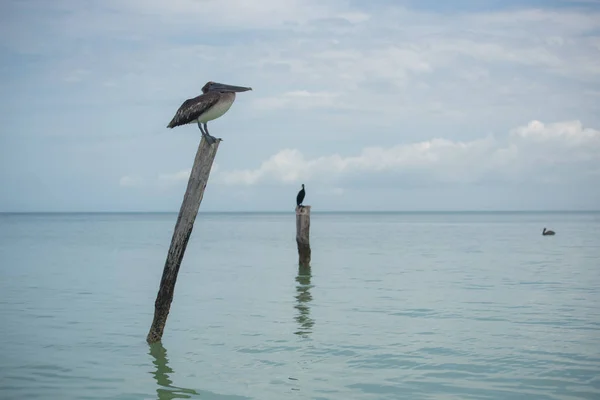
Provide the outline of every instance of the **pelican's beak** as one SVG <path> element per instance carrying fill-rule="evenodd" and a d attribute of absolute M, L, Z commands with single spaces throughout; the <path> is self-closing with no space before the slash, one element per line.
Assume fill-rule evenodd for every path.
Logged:
<path fill-rule="evenodd" d="M 213 90 L 221 92 L 243 92 L 248 91 L 253 89 L 249 87 L 245 87 L 230 85 L 219 83 L 213 83 L 215 84 L 211 85 L 211 90 Z"/>

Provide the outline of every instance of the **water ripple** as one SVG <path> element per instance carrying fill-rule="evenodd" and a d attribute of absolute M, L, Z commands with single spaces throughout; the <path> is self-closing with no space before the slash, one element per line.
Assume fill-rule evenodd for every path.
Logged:
<path fill-rule="evenodd" d="M 600 399 L 600 372 L 599 249 L 594 238 L 600 234 L 600 219 L 553 215 L 562 224 L 561 235 L 548 242 L 537 233 L 542 217 L 527 214 L 517 217 L 479 216 L 347 215 L 313 216 L 313 268 L 297 268 L 295 242 L 289 239 L 294 223 L 287 215 L 205 215 L 190 239 L 162 344 L 148 346 L 144 341 L 152 316 L 154 300 L 176 215 L 27 217 L 3 219 L 0 225 L 0 320 L 5 321 L 0 327 L 0 398 L 155 399 L 359 399 Z"/>

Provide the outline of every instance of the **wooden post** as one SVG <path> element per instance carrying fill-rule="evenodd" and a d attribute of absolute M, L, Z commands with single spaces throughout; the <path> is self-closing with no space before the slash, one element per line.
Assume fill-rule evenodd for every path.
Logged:
<path fill-rule="evenodd" d="M 310 214 L 311 206 L 296 206 L 296 227 L 297 229 L 296 236 L 299 258 L 299 266 L 304 267 L 309 267 L 311 260 L 311 252 L 309 236 L 310 236 Z"/>
<path fill-rule="evenodd" d="M 202 137 L 196 155 L 173 234 L 171 244 L 167 255 L 160 286 L 155 303 L 155 310 L 153 322 L 147 337 L 147 343 L 153 343 L 161 340 L 173 297 L 178 273 L 193 227 L 216 154 L 219 146 L 220 138 L 212 146 Z"/>

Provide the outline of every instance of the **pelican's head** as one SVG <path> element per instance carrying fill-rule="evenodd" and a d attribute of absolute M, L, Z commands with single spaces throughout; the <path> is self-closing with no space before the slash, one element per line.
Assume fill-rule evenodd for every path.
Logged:
<path fill-rule="evenodd" d="M 235 86 L 209 81 L 204 86 L 202 89 L 202 93 L 215 92 L 242 92 L 252 90 L 252 88 L 248 87 Z"/>

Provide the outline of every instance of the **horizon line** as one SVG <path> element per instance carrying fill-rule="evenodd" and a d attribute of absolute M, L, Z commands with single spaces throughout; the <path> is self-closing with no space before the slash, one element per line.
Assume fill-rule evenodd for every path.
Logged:
<path fill-rule="evenodd" d="M 600 209 L 553 209 L 531 210 L 524 209 L 520 210 L 493 209 L 485 210 L 453 210 L 433 209 L 431 210 L 311 210 L 311 213 L 336 213 L 340 214 L 345 213 L 599 213 Z M 105 210 L 83 211 L 0 211 L 0 214 L 179 214 L 178 210 L 163 211 L 157 210 L 152 211 L 132 210 L 117 210 L 111 211 Z M 280 210 L 215 210 L 207 211 L 199 210 L 197 214 L 238 214 L 242 213 L 249 214 L 280 214 L 295 213 L 295 209 L 290 211 Z"/>

